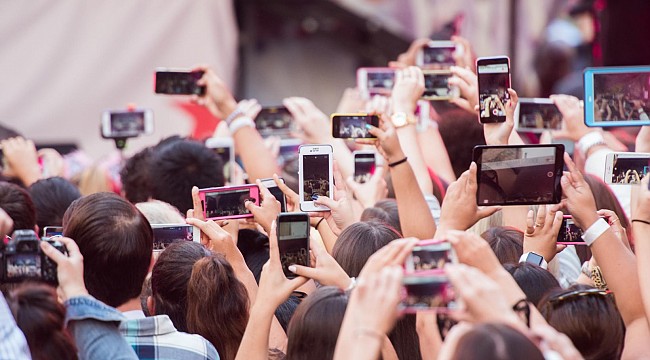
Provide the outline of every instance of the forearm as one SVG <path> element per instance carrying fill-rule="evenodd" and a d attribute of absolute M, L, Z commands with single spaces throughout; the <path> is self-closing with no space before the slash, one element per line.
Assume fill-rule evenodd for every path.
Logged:
<path fill-rule="evenodd" d="M 436 232 L 436 224 L 423 194 L 419 188 L 413 171 L 408 163 L 404 163 L 390 168 L 394 191 L 397 202 L 399 218 L 402 230 L 403 237 L 415 237 L 421 239 L 428 239 L 433 237 Z"/>
<path fill-rule="evenodd" d="M 638 260 L 637 263 L 637 272 L 640 284 L 650 284 L 650 242 L 648 241 L 650 237 L 650 225 L 635 221 L 632 227 L 634 239 L 636 239 L 635 246 L 636 255 Z M 650 286 L 641 286 L 640 288 L 642 301 L 646 315 L 650 313 Z"/>
<path fill-rule="evenodd" d="M 262 138 L 255 128 L 249 127 L 243 127 L 236 131 L 233 135 L 236 153 L 240 156 L 245 170 L 248 174 L 251 184 L 257 179 L 270 178 L 275 174 L 279 174 L 280 170 L 277 164 L 277 159 L 273 156 L 272 152 L 267 149 Z"/>
<path fill-rule="evenodd" d="M 336 159 L 338 168 L 344 180 L 349 177 L 354 175 L 354 158 L 353 154 L 350 150 L 344 140 L 332 138 L 328 143 L 333 146 L 333 151 L 334 159 Z"/>
<path fill-rule="evenodd" d="M 337 239 L 337 237 L 331 229 L 327 223 L 324 219 L 318 226 L 317 230 L 319 234 L 323 244 L 326 249 L 328 253 L 332 254 L 332 251 Z"/>
<path fill-rule="evenodd" d="M 430 126 L 426 132 L 420 133 L 418 135 L 418 142 L 426 165 L 430 168 L 442 179 L 448 183 L 455 181 L 456 177 L 451 164 L 450 159 L 443 141 L 436 126 Z"/>
<path fill-rule="evenodd" d="M 364 330 L 363 325 L 358 323 L 352 314 L 348 311 L 345 315 L 337 341 L 333 360 L 345 360 L 349 359 L 362 360 L 376 360 L 380 354 L 382 343 L 382 337 L 374 335 L 380 335 Z"/>
<path fill-rule="evenodd" d="M 254 276 L 242 258 L 240 262 L 235 262 L 232 264 L 235 274 L 237 278 L 244 286 L 246 288 L 251 306 L 256 302 L 258 287 L 257 283 Z"/>
<path fill-rule="evenodd" d="M 275 309 L 267 303 L 261 302 L 253 305 L 251 309 L 249 320 L 235 359 L 238 360 L 268 360 L 268 355 L 269 335 L 271 328 Z"/>
<path fill-rule="evenodd" d="M 397 129 L 396 129 L 400 144 L 403 152 L 412 168 L 417 185 L 423 194 L 433 194 L 433 185 L 425 162 L 420 149 L 415 125 L 410 125 Z"/>

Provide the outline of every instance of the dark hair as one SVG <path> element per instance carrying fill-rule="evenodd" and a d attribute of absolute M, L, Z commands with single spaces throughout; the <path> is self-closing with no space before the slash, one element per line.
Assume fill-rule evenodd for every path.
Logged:
<path fill-rule="evenodd" d="M 476 325 L 466 333 L 462 335 L 457 344 L 455 352 L 451 359 L 472 359 L 493 360 L 510 359 L 543 360 L 544 356 L 537 346 L 533 342 L 520 332 L 504 324 L 499 324 L 486 323 Z"/>
<path fill-rule="evenodd" d="M 13 221 L 14 225 L 11 231 L 21 229 L 26 229 L 33 230 L 36 224 L 36 214 L 34 205 L 29 193 L 18 185 L 7 182 L 0 182 L 0 206 L 9 216 Z"/>
<path fill-rule="evenodd" d="M 571 340 L 576 348 L 586 360 L 595 359 L 619 359 L 624 346 L 625 326 L 612 296 L 596 294 L 570 296 L 561 301 L 557 301 L 558 297 L 563 296 L 575 291 L 595 290 L 591 286 L 577 284 L 565 289 L 551 290 L 541 301 L 538 308 L 548 323 L 557 330 L 567 335 Z"/>
<path fill-rule="evenodd" d="M 41 230 L 47 226 L 61 226 L 65 212 L 71 203 L 75 200 L 81 197 L 81 193 L 72 183 L 65 179 L 60 177 L 51 177 L 53 178 L 41 179 L 34 183 L 29 187 L 29 191 L 36 210 L 36 222 Z"/>
<path fill-rule="evenodd" d="M 174 206 L 182 213 L 193 207 L 191 192 L 193 185 L 202 188 L 223 186 L 225 182 L 222 162 L 219 156 L 199 142 L 187 140 L 178 140 L 161 147 L 153 154 L 150 165 L 150 178 L 152 189 L 152 194 L 155 199 L 164 201 Z"/>
<path fill-rule="evenodd" d="M 150 224 L 134 205 L 114 193 L 103 192 L 89 195 L 74 201 L 65 213 L 63 221 L 63 234 L 76 242 L 84 259 L 84 280 L 89 293 L 94 297 L 112 307 L 118 307 L 131 299 L 138 298 L 151 261 L 153 248 L 153 234 Z"/>
<path fill-rule="evenodd" d="M 534 264 L 523 262 L 525 263 L 510 264 L 504 264 L 504 268 L 511 274 L 528 299 L 533 305 L 537 306 L 544 295 L 551 290 L 560 287 L 559 283 L 555 277 L 548 271 Z"/>
<path fill-rule="evenodd" d="M 477 145 L 484 145 L 485 143 L 483 128 L 476 120 L 476 115 L 461 109 L 457 109 L 443 113 L 439 122 L 439 131 L 448 153 L 454 155 L 449 158 L 456 177 L 460 177 L 461 174 L 468 169 L 472 161 L 472 155 L 473 147 Z"/>
<path fill-rule="evenodd" d="M 361 221 L 367 221 L 376 220 L 388 224 L 401 234 L 402 232 L 398 211 L 397 202 L 395 199 L 384 199 L 375 203 L 373 207 L 364 209 L 361 215 Z"/>
<path fill-rule="evenodd" d="M 153 147 L 146 147 L 125 161 L 123 168 L 119 171 L 122 185 L 122 191 L 125 198 L 134 204 L 148 201 L 151 196 L 151 185 L 149 173 L 150 168 L 149 165 L 153 152 Z"/>
<path fill-rule="evenodd" d="M 373 221 L 354 223 L 342 231 L 333 248 L 332 255 L 349 276 L 357 277 L 370 256 L 385 245 L 401 236 L 383 222 Z M 395 327 L 389 337 L 400 359 L 420 359 L 419 342 L 415 327 L 415 315 L 407 315 L 398 320 Z"/>
<path fill-rule="evenodd" d="M 73 339 L 65 328 L 64 324 L 66 311 L 64 305 L 59 302 L 57 294 L 53 287 L 44 284 L 28 283 L 20 285 L 11 291 L 8 302 L 18 326 L 24 334 L 30 349 L 31 356 L 33 360 L 48 359 L 77 359 L 77 350 Z"/>
<path fill-rule="evenodd" d="M 188 331 L 201 335 L 214 345 L 223 360 L 234 360 L 245 331 L 249 316 L 249 298 L 245 287 L 237 278 L 231 266 L 221 254 L 216 254 L 200 259 L 194 264 L 187 290 L 188 297 L 187 316 Z"/>
<path fill-rule="evenodd" d="M 341 232 L 332 250 L 332 255 L 350 277 L 357 277 L 370 256 L 393 240 L 400 238 L 400 235 L 393 230 L 385 222 L 373 221 L 355 223 L 349 226 Z"/>
<path fill-rule="evenodd" d="M 287 359 L 294 360 L 306 359 L 304 360 L 330 359 L 334 358 L 334 352 L 340 328 L 345 314 L 349 296 L 343 291 L 335 287 L 327 286 L 319 288 L 310 294 L 298 307 L 289 325 L 287 351 Z"/>
<path fill-rule="evenodd" d="M 187 290 L 193 267 L 196 262 L 204 257 L 209 256 L 210 252 L 205 249 L 201 244 L 195 242 L 181 241 L 169 245 L 165 250 L 161 252 L 153 267 L 151 277 L 151 288 L 154 306 L 155 315 L 167 314 L 175 326 L 179 331 L 187 332 Z"/>
<path fill-rule="evenodd" d="M 524 236 L 523 232 L 513 227 L 499 226 L 490 228 L 480 235 L 487 241 L 499 260 L 501 264 L 511 263 L 515 264 L 519 262 L 519 260 L 523 253 L 523 240 Z"/>

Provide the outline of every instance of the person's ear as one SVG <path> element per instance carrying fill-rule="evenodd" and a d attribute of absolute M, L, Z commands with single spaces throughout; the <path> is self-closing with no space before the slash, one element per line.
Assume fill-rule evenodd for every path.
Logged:
<path fill-rule="evenodd" d="M 153 251 L 152 254 L 150 261 L 150 264 L 148 268 L 148 273 L 150 274 L 152 271 L 154 265 L 157 258 L 156 254 Z"/>
<path fill-rule="evenodd" d="M 155 310 L 155 306 L 153 296 L 148 296 L 146 302 L 147 309 L 150 316 L 154 316 L 156 315 Z"/>

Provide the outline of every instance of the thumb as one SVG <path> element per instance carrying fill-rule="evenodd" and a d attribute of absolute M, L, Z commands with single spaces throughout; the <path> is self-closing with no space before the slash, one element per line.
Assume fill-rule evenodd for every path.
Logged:
<path fill-rule="evenodd" d="M 501 210 L 501 207 L 496 206 L 494 207 L 489 207 L 478 209 L 477 214 L 480 219 L 490 216 L 497 212 Z"/>
<path fill-rule="evenodd" d="M 335 208 L 337 204 L 336 201 L 333 200 L 328 197 L 324 196 L 319 196 L 317 200 L 313 202 L 319 205 L 323 205 L 331 209 Z"/>

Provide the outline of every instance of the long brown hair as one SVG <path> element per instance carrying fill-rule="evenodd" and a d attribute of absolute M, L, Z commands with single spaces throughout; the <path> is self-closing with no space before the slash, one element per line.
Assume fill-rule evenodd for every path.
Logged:
<path fill-rule="evenodd" d="M 249 315 L 249 298 L 245 287 L 235 276 L 233 269 L 223 256 L 215 254 L 199 260 L 194 264 L 187 291 L 187 324 L 189 332 L 201 335 L 214 345 L 222 360 L 231 360 L 235 358 L 247 324 Z"/>

